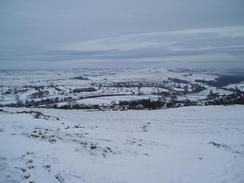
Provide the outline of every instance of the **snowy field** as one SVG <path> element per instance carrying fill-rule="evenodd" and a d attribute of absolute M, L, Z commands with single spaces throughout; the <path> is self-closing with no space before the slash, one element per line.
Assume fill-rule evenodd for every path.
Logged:
<path fill-rule="evenodd" d="M 185 183 L 244 183 L 244 106 L 235 106 L 204 106 L 148 111 L 100 111 L 92 112 L 77 110 L 38 109 L 16 108 L 3 108 L 0 112 L 0 183 L 12 182 L 41 183 L 98 183 Z"/>

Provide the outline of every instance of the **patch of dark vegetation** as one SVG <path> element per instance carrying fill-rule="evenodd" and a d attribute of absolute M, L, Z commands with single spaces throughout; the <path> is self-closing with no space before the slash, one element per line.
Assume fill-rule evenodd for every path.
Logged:
<path fill-rule="evenodd" d="M 23 103 L 11 104 L 7 106 L 9 107 L 39 107 L 46 106 L 60 102 L 62 102 L 66 100 L 66 98 L 62 99 L 59 98 L 59 97 L 55 97 L 57 98 L 44 99 L 36 101 L 34 100 L 26 100 L 25 103 L 21 102 Z"/>
<path fill-rule="evenodd" d="M 54 106 L 54 108 L 61 109 L 99 109 L 99 105 L 93 105 L 79 104 L 74 104 L 70 105 L 66 104 L 68 105 L 63 105 L 59 107 L 58 106 Z"/>
<path fill-rule="evenodd" d="M 90 149 L 92 149 L 92 150 L 97 148 L 98 147 L 94 144 L 90 144 Z"/>
<path fill-rule="evenodd" d="M 188 84 L 190 82 L 185 80 L 174 78 L 167 78 L 171 81 L 177 83 L 181 83 Z"/>
<path fill-rule="evenodd" d="M 12 89 L 8 89 L 8 90 L 2 93 L 2 95 L 9 95 L 13 93 L 13 90 Z"/>
<path fill-rule="evenodd" d="M 130 81 L 126 82 L 125 81 L 121 82 L 113 82 L 99 83 L 95 82 L 91 83 L 92 86 L 96 86 L 100 88 L 103 87 L 117 87 L 132 88 L 136 88 L 140 87 L 138 88 L 145 87 L 163 87 L 167 85 L 168 81 Z"/>
<path fill-rule="evenodd" d="M 27 171 L 26 170 L 25 168 L 18 167 L 14 167 L 14 168 L 22 171 L 23 173 Z"/>
<path fill-rule="evenodd" d="M 86 77 L 82 76 L 79 76 L 75 77 L 71 78 L 71 79 L 78 80 L 90 80 Z"/>
<path fill-rule="evenodd" d="M 73 130 L 70 131 L 71 127 L 72 129 L 83 128 L 82 126 L 76 125 L 72 127 L 68 125 L 62 129 L 66 131 L 60 131 L 60 129 L 59 128 L 55 129 L 39 128 L 35 128 L 30 132 L 25 133 L 21 134 L 24 135 L 30 138 L 42 141 L 45 141 L 54 144 L 60 141 L 62 142 L 66 142 L 66 143 L 70 142 L 74 143 L 80 146 L 75 150 L 78 151 L 84 151 L 84 150 L 94 155 L 99 154 L 100 154 L 105 158 L 109 154 L 117 154 L 109 147 L 103 147 L 98 144 L 98 143 L 86 141 L 84 138 L 86 133 L 81 133 L 81 131 L 74 132 Z M 51 166 L 47 164 L 44 168 L 48 170 L 49 170 Z M 31 165 L 27 166 L 30 167 Z"/>
<path fill-rule="evenodd" d="M 211 141 L 210 143 L 209 141 L 209 144 L 215 146 L 213 147 L 219 148 L 230 149 L 230 147 L 224 144 L 222 144 Z"/>
<path fill-rule="evenodd" d="M 34 115 L 32 116 L 36 119 L 46 119 L 44 120 L 52 119 L 59 120 L 59 118 L 58 117 L 54 117 L 49 115 L 45 115 L 42 113 L 38 111 L 19 111 L 15 113 L 20 114 L 29 114 Z"/>
<path fill-rule="evenodd" d="M 72 90 L 72 93 L 76 93 L 87 92 L 93 92 L 97 91 L 97 89 L 93 87 L 89 87 L 85 88 L 77 88 Z"/>
<path fill-rule="evenodd" d="M 158 100 L 142 99 L 140 100 L 123 101 L 122 101 L 118 104 L 120 108 L 127 109 L 159 109 L 165 105 L 164 101 Z"/>
<path fill-rule="evenodd" d="M 126 101 L 121 101 L 117 104 L 112 105 L 111 108 L 115 110 L 145 110 L 145 109 L 149 110 L 153 110 L 165 108 L 174 108 L 184 106 L 189 106 L 198 104 L 194 101 L 186 100 L 177 100 L 173 99 L 169 100 L 166 101 L 159 98 L 160 99 L 155 100 L 147 99 L 134 100 Z"/>
<path fill-rule="evenodd" d="M 197 71 L 195 70 L 188 69 L 182 68 L 177 68 L 175 69 L 166 69 L 170 72 L 179 73 L 193 73 Z M 202 72 L 205 70 L 201 70 Z M 199 69 L 196 70 L 199 71 Z"/>
<path fill-rule="evenodd" d="M 26 175 L 22 176 L 26 179 L 29 179 L 30 177 L 29 173 L 28 175 Z"/>
<path fill-rule="evenodd" d="M 101 155 L 105 158 L 110 154 L 115 154 L 117 153 L 113 151 L 112 148 L 108 147 L 102 147 L 97 144 L 90 142 L 81 141 L 80 144 L 81 146 L 82 144 L 82 149 L 80 150 L 77 149 L 77 151 L 81 151 L 81 150 L 85 149 L 90 153 L 94 155 L 97 154 L 101 153 Z"/>
<path fill-rule="evenodd" d="M 198 84 L 192 84 L 192 91 L 191 92 L 187 92 L 184 94 L 193 93 L 198 93 L 206 89 L 207 88 L 203 86 Z"/>
<path fill-rule="evenodd" d="M 148 130 L 151 124 L 150 122 L 147 123 L 142 126 L 143 133 L 144 132 L 148 132 Z"/>
<path fill-rule="evenodd" d="M 244 81 L 244 76 L 240 75 L 241 76 L 237 75 L 223 75 L 225 76 L 220 76 L 214 80 L 195 80 L 195 82 L 198 82 L 206 84 L 210 86 L 219 87 L 219 88 L 222 87 L 226 86 L 230 84 L 234 84 L 239 83 Z"/>
<path fill-rule="evenodd" d="M 51 165 L 49 163 L 48 165 L 44 165 L 43 168 L 49 172 L 51 172 Z"/>
<path fill-rule="evenodd" d="M 15 95 L 19 93 L 23 93 L 28 91 L 28 89 L 23 89 L 11 88 L 6 91 L 1 94 L 4 95 L 15 94 Z"/>
<path fill-rule="evenodd" d="M 55 177 L 58 181 L 58 182 L 62 183 L 66 182 L 65 181 L 64 177 L 60 174 L 56 174 Z"/>
<path fill-rule="evenodd" d="M 73 103 L 60 106 L 54 105 L 56 106 L 52 106 L 52 108 L 63 109 L 75 109 L 94 110 L 154 110 L 164 108 L 173 108 L 185 106 L 195 106 L 199 104 L 195 101 L 192 101 L 187 99 L 183 100 L 177 100 L 177 97 L 171 97 L 173 98 L 169 98 L 166 100 L 159 98 L 155 100 L 147 99 L 132 100 L 126 101 L 112 102 L 111 104 L 103 105 L 104 104 L 99 105 L 85 104 L 81 104 Z"/>
<path fill-rule="evenodd" d="M 45 129 L 37 129 L 39 130 L 35 130 L 30 133 L 26 133 L 22 135 L 25 135 L 30 138 L 44 140 L 42 141 L 47 141 L 52 144 L 56 143 L 59 140 L 61 140 L 61 138 L 52 134 L 51 132 L 53 132 L 53 130 Z"/>
<path fill-rule="evenodd" d="M 39 86 L 35 85 L 25 85 L 22 87 L 26 88 L 30 88 L 34 89 L 38 91 L 42 90 L 46 87 L 43 85 L 37 85 Z"/>
<path fill-rule="evenodd" d="M 220 96 L 219 94 L 211 92 L 210 93 L 204 104 L 207 105 L 233 105 L 235 104 L 244 105 L 244 92 L 241 91 L 237 89 L 234 93 L 228 95 L 224 95 Z"/>
<path fill-rule="evenodd" d="M 30 99 L 37 99 L 47 97 L 49 95 L 49 91 L 39 91 L 34 93 L 33 93 L 30 95 L 29 96 Z"/>

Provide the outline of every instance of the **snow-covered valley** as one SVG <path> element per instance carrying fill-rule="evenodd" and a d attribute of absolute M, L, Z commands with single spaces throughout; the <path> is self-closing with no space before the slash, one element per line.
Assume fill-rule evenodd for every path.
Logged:
<path fill-rule="evenodd" d="M 164 67 L 157 68 L 131 69 L 90 69 L 62 70 L 12 71 L 4 70 L 0 71 L 0 107 L 17 107 L 40 108 L 77 109 L 112 110 L 149 109 L 171 108 L 185 106 L 218 105 L 244 104 L 244 73 L 237 74 L 234 72 L 229 73 L 224 71 L 194 70 L 173 68 L 175 69 L 167 69 Z"/>

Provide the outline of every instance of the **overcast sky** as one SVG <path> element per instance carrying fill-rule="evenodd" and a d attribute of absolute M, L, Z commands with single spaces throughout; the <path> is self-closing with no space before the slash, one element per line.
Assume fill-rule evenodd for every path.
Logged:
<path fill-rule="evenodd" d="M 220 60 L 241 61 L 244 57 L 244 0 L 0 0 L 0 69 L 17 68 L 23 66 L 28 63 L 32 68 L 39 64 L 45 65 L 47 63 L 60 63 L 85 62 L 113 60 L 118 62 L 138 60 L 152 61 L 175 60 Z"/>

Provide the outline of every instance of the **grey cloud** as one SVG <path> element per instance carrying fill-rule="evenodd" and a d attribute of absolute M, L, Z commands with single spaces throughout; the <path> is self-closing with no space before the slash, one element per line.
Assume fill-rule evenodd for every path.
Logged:
<path fill-rule="evenodd" d="M 50 0 L 28 0 L 24 1 L 16 0 L 0 0 L 0 63 L 2 68 L 8 68 L 8 63 L 11 65 L 19 65 L 27 61 L 34 64 L 48 61 L 51 62 L 72 62 L 69 60 L 80 60 L 84 61 L 97 60 L 105 60 L 142 59 L 146 58 L 151 59 L 170 57 L 190 56 L 205 55 L 230 55 L 233 60 L 240 60 L 242 55 L 244 40 L 244 33 L 243 29 L 244 21 L 244 0 L 150 0 Z"/>
<path fill-rule="evenodd" d="M 136 34 L 88 41 L 79 42 L 66 45 L 59 51 L 53 51 L 52 53 L 61 59 L 62 55 L 66 59 L 70 57 L 70 59 L 121 59 L 144 58 L 164 57 L 175 56 L 185 56 L 194 55 L 224 54 L 228 53 L 234 56 L 237 55 L 244 55 L 244 26 L 238 26 L 236 27 L 229 27 L 206 29 L 195 29 L 172 32 L 163 32 L 140 34 Z"/>

